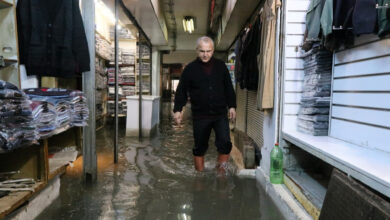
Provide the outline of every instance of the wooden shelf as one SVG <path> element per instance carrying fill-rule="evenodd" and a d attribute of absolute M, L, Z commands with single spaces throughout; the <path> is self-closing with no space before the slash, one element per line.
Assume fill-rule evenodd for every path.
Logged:
<path fill-rule="evenodd" d="M 126 117 L 126 115 L 124 114 L 118 114 L 118 117 Z M 112 117 L 115 117 L 115 115 L 113 114 L 109 115 Z"/>
<path fill-rule="evenodd" d="M 52 169 L 52 170 L 50 173 L 49 171 L 48 180 L 50 180 L 54 178 L 59 175 L 61 175 L 66 172 L 66 167 L 67 169 L 68 164 L 62 164 L 64 165 L 53 166 L 55 167 L 50 169 Z M 49 162 L 49 166 L 53 167 L 50 163 Z"/>
<path fill-rule="evenodd" d="M 96 131 L 98 131 L 104 127 L 104 125 L 98 127 L 97 126 Z"/>
<path fill-rule="evenodd" d="M 96 50 L 96 55 L 100 58 L 107 61 L 109 61 L 111 60 L 107 58 L 102 55 L 97 51 Z"/>
<path fill-rule="evenodd" d="M 115 99 L 113 98 L 108 98 L 107 101 L 115 101 Z M 119 98 L 118 101 L 124 101 L 127 99 L 125 98 Z"/>
<path fill-rule="evenodd" d="M 128 41 L 132 42 L 138 40 L 136 39 L 132 39 L 124 38 L 120 38 L 119 41 Z"/>
<path fill-rule="evenodd" d="M 97 117 L 96 116 L 96 120 L 98 120 L 103 119 L 106 115 L 107 114 L 103 114 L 101 115 Z"/>
<path fill-rule="evenodd" d="M 119 67 L 128 67 L 135 66 L 135 64 L 119 64 L 118 63 Z M 108 66 L 113 67 L 115 67 L 115 64 L 111 62 L 108 64 Z"/>
<path fill-rule="evenodd" d="M 3 0 L 0 0 L 0 9 L 12 7 L 13 5 L 13 4 Z"/>
<path fill-rule="evenodd" d="M 46 139 L 52 137 L 52 136 L 60 134 L 66 131 L 71 128 L 73 127 L 69 125 L 66 126 L 55 130 L 55 132 L 49 137 L 43 139 Z"/>
<path fill-rule="evenodd" d="M 46 184 L 45 182 L 38 182 L 31 188 L 33 188 L 33 192 L 29 191 L 16 192 L 12 192 L 8 195 L 4 197 L 0 198 L 0 219 L 2 219 L 27 201 L 34 195 L 44 188 Z"/>
<path fill-rule="evenodd" d="M 73 158 L 74 158 L 74 162 L 76 160 L 78 156 L 77 157 L 78 152 L 76 151 L 71 151 L 69 152 L 59 152 L 55 154 L 54 153 L 54 157 L 49 159 L 48 164 L 49 162 L 49 172 L 48 179 L 50 180 L 57 176 L 62 174 L 65 173 L 67 167 Z"/>

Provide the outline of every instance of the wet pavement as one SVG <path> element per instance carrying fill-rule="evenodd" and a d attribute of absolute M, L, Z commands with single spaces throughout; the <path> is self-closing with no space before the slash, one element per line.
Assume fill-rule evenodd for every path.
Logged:
<path fill-rule="evenodd" d="M 97 133 L 98 169 L 98 182 L 92 186 L 86 186 L 82 181 L 82 164 L 81 160 L 76 161 L 73 167 L 68 167 L 67 173 L 61 177 L 60 197 L 47 209 L 36 219 L 176 219 L 180 220 L 207 219 L 283 219 L 277 208 L 267 196 L 261 187 L 257 184 L 255 179 L 245 178 L 240 178 L 234 175 L 234 166 L 230 164 L 227 176 L 217 176 L 214 168 L 217 152 L 211 140 L 209 149 L 206 156 L 206 171 L 202 173 L 194 172 L 192 157 L 192 126 L 190 120 L 185 120 L 183 126 L 174 125 L 170 116 L 170 106 L 166 103 L 158 135 L 154 138 L 141 141 L 135 138 L 124 137 L 124 131 L 120 135 L 120 147 L 119 164 L 113 165 L 113 139 L 112 128 L 108 126 Z"/>

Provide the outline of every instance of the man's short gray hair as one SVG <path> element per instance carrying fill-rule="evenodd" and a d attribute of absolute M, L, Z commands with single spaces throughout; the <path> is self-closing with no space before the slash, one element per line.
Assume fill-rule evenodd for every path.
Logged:
<path fill-rule="evenodd" d="M 210 43 L 211 43 L 213 48 L 214 48 L 214 43 L 212 39 L 210 37 L 206 36 L 203 36 L 197 39 L 197 45 L 196 49 L 198 49 L 198 46 L 199 48 L 201 42 Z"/>

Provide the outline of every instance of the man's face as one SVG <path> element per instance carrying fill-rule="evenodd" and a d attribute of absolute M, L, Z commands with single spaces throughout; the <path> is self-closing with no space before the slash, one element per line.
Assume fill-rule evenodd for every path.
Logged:
<path fill-rule="evenodd" d="M 208 42 L 205 42 L 201 41 L 197 49 L 198 55 L 198 56 L 201 60 L 201 61 L 205 63 L 209 61 L 213 55 L 214 49 L 212 44 Z"/>

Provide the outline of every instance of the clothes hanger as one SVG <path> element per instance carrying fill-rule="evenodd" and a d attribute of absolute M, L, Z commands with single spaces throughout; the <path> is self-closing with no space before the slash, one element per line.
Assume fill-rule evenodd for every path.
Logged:
<path fill-rule="evenodd" d="M 376 4 L 376 9 L 385 9 L 390 8 L 390 6 L 387 2 L 386 4 L 380 6 L 379 4 Z"/>

